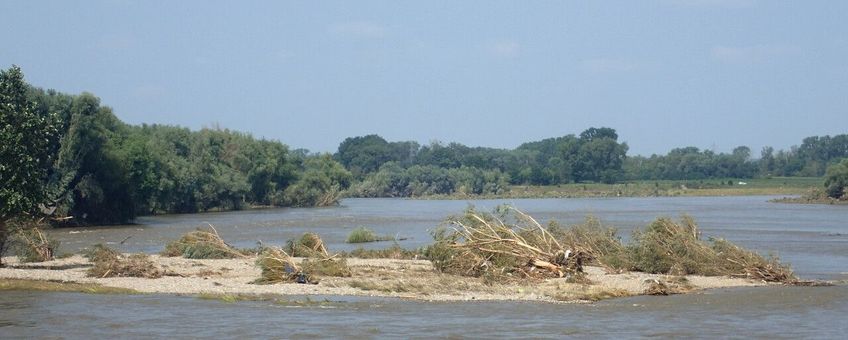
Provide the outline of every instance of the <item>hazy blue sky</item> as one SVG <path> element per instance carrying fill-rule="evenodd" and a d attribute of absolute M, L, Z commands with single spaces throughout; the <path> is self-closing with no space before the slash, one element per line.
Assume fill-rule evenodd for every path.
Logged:
<path fill-rule="evenodd" d="M 195 129 L 215 124 L 316 151 L 333 151 L 345 137 L 376 133 L 390 140 L 455 141 L 474 146 L 515 147 L 522 142 L 580 132 L 591 126 L 612 126 L 631 147 L 631 154 L 666 153 L 671 147 L 694 146 L 728 152 L 737 145 L 749 145 L 757 156 L 762 145 L 785 149 L 811 135 L 848 133 L 848 1 L 773 1 L 739 0 L 442 2 L 428 1 L 255 2 L 251 1 L 4 1 L 0 1 L 0 68 L 20 64 L 30 84 L 72 93 L 87 91 L 97 94 L 124 122 L 177 124 Z"/>

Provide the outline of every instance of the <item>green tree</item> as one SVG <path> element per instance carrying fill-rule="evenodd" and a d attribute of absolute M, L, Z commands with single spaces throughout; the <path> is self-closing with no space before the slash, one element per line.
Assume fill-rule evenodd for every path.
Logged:
<path fill-rule="evenodd" d="M 352 179 L 351 173 L 329 155 L 312 156 L 305 160 L 301 174 L 295 183 L 288 187 L 284 193 L 284 200 L 288 206 L 300 207 L 325 206 L 337 204 L 340 197 L 341 191 L 346 189 L 350 186 Z"/>
<path fill-rule="evenodd" d="M 367 174 L 377 171 L 382 164 L 392 160 L 393 150 L 389 143 L 384 139 L 377 135 L 368 135 L 366 136 L 347 138 L 340 144 L 335 157 L 339 162 L 352 172 L 355 177 L 362 178 Z"/>
<path fill-rule="evenodd" d="M 845 196 L 846 187 L 848 187 L 848 157 L 839 163 L 828 167 L 826 174 L 825 184 L 827 195 L 833 198 L 839 199 Z"/>
<path fill-rule="evenodd" d="M 36 212 L 40 204 L 48 203 L 48 195 L 46 185 L 50 165 L 52 161 L 51 147 L 57 134 L 57 120 L 55 115 L 48 114 L 42 115 L 38 114 L 35 108 L 35 104 L 27 99 L 27 86 L 23 79 L 23 75 L 19 67 L 14 66 L 7 70 L 0 71 L 0 186 L 0 239 L 0 256 L 5 248 L 8 235 L 8 223 L 10 219 L 22 217 Z"/>

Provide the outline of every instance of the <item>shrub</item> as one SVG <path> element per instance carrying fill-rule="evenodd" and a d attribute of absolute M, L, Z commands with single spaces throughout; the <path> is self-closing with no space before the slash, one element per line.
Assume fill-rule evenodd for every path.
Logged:
<path fill-rule="evenodd" d="M 827 168 L 825 184 L 827 195 L 832 198 L 839 199 L 843 198 L 845 195 L 845 188 L 848 187 L 848 159 L 844 159 L 839 163 L 831 166 Z"/>
<path fill-rule="evenodd" d="M 346 243 L 363 243 L 394 240 L 394 237 L 390 236 L 379 236 L 373 231 L 365 227 L 359 227 L 350 232 L 346 240 Z"/>

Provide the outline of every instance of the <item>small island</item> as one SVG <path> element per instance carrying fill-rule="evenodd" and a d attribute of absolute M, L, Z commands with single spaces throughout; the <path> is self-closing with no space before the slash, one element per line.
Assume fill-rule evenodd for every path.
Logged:
<path fill-rule="evenodd" d="M 39 236 L 25 241 L 18 256 L 4 258 L 5 267 L 0 269 L 0 290 L 20 289 L 114 293 L 146 293 L 191 295 L 228 300 L 267 299 L 289 295 L 339 295 L 391 297 L 429 301 L 515 300 L 560 303 L 590 302 L 626 296 L 680 294 L 715 288 L 774 285 L 806 285 L 818 283 L 799 280 L 789 268 L 774 258 L 766 258 L 721 239 L 702 240 L 694 219 L 685 216 L 679 221 L 661 217 L 635 233 L 629 243 L 622 243 L 614 228 L 602 225 L 596 218 L 588 218 L 584 223 L 566 227 L 553 223 L 543 226 L 530 216 L 510 206 L 502 206 L 489 213 L 469 209 L 463 214 L 446 219 L 441 228 L 433 232 L 433 244 L 414 250 L 405 250 L 396 245 L 382 250 L 357 249 L 348 253 L 330 253 L 318 234 L 307 233 L 281 247 L 263 246 L 253 249 L 237 249 L 228 245 L 213 227 L 195 230 L 167 244 L 161 255 L 124 254 L 102 244 L 94 245 L 82 254 L 53 258 L 55 251 L 49 241 L 41 242 Z M 353 231 L 361 234 L 365 228 Z"/>

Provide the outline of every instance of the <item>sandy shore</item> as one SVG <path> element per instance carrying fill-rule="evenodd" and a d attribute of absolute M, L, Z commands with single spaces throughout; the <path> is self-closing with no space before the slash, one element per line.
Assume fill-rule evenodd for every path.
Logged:
<path fill-rule="evenodd" d="M 509 300 L 560 302 L 578 302 L 644 294 L 658 282 L 664 283 L 672 292 L 682 293 L 715 288 L 764 285 L 764 283 L 743 279 L 720 277 L 687 276 L 683 278 L 664 275 L 637 273 L 608 274 L 600 267 L 586 267 L 590 284 L 569 283 L 567 279 L 550 279 L 541 281 L 510 283 L 487 283 L 482 279 L 437 273 L 428 260 L 363 259 L 348 259 L 353 275 L 347 278 L 323 277 L 319 284 L 298 284 L 292 283 L 265 285 L 251 284 L 260 275 L 260 271 L 254 264 L 255 258 L 225 260 L 198 260 L 152 256 L 152 260 L 170 274 L 158 279 L 134 278 L 92 278 L 86 276 L 86 271 L 92 264 L 82 256 L 76 255 L 68 258 L 39 263 L 19 263 L 15 257 L 7 257 L 2 261 L 8 265 L 0 269 L 0 279 L 46 280 L 59 282 L 92 283 L 108 287 L 131 289 L 143 293 L 177 294 L 318 295 L 379 296 L 431 301 Z"/>

